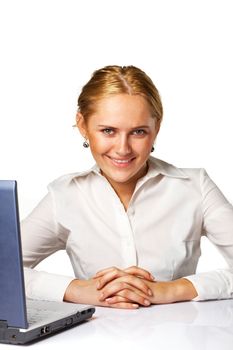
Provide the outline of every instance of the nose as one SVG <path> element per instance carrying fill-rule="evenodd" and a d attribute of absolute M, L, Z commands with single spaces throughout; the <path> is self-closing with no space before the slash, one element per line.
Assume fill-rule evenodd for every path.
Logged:
<path fill-rule="evenodd" d="M 121 135 L 117 141 L 116 148 L 116 153 L 120 156 L 125 156 L 131 153 L 132 149 L 127 135 Z"/>

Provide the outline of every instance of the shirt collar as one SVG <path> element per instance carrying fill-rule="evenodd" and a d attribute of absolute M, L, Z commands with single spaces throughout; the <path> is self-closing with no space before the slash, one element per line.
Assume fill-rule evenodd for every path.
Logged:
<path fill-rule="evenodd" d="M 173 165 L 156 158 L 152 157 L 150 157 L 148 161 L 149 167 L 148 171 L 146 175 L 147 178 L 151 178 L 161 174 L 162 175 L 175 178 L 188 179 L 189 177 L 184 171 L 179 168 L 178 168 Z"/>

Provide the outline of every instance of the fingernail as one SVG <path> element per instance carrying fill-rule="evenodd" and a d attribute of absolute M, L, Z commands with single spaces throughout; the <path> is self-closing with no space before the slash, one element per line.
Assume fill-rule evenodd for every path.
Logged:
<path fill-rule="evenodd" d="M 154 280 L 155 280 L 155 277 L 154 276 L 150 274 L 151 279 Z"/>
<path fill-rule="evenodd" d="M 133 309 L 134 308 L 138 308 L 140 306 L 137 304 L 132 304 Z"/>
<path fill-rule="evenodd" d="M 145 299 L 144 302 L 145 305 L 149 306 L 150 305 L 150 301 L 149 301 Z"/>
<path fill-rule="evenodd" d="M 148 293 L 148 295 L 151 296 L 154 294 L 152 292 L 149 288 Z"/>
<path fill-rule="evenodd" d="M 98 290 L 100 287 L 100 282 L 99 283 L 98 281 L 96 286 Z"/>

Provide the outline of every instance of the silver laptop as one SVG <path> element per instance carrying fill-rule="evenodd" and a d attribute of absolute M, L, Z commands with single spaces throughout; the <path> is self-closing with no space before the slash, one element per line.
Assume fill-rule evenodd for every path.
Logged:
<path fill-rule="evenodd" d="M 86 305 L 79 305 L 71 303 L 44 301 L 26 299 L 25 294 L 20 232 L 19 216 L 17 194 L 17 183 L 13 180 L 0 180 L 0 342 L 4 343 L 19 344 L 23 344 L 38 340 L 57 332 L 74 326 L 91 318 L 95 310 L 93 307 Z"/>

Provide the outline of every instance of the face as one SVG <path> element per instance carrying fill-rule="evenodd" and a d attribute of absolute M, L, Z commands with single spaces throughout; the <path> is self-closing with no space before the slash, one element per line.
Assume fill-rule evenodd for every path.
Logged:
<path fill-rule="evenodd" d="M 122 184 L 136 184 L 137 180 L 145 174 L 147 170 L 147 161 L 151 151 L 154 141 L 159 129 L 159 124 L 156 119 L 151 117 L 151 113 L 148 103 L 143 96 L 136 95 L 119 94 L 102 99 L 98 104 L 95 113 L 89 117 L 87 123 L 81 114 L 77 114 L 77 124 L 83 137 L 87 138 L 89 143 L 92 154 L 102 173 L 108 180 L 114 188 Z"/>

